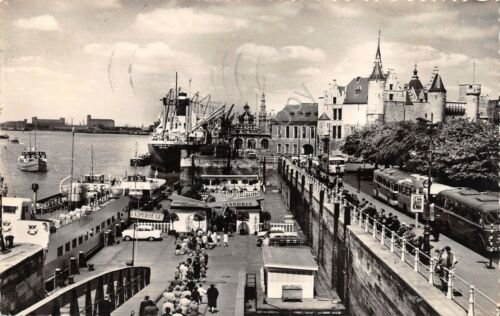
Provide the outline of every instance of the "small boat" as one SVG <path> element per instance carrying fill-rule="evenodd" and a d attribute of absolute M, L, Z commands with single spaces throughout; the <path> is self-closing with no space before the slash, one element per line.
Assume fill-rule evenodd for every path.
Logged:
<path fill-rule="evenodd" d="M 130 159 L 130 166 L 135 167 L 136 165 L 139 167 L 141 167 L 149 165 L 151 161 L 150 162 L 151 155 L 148 153 L 144 154 L 137 156 Z"/>
<path fill-rule="evenodd" d="M 0 139 L 9 139 L 9 135 L 7 134 L 0 134 Z"/>
<path fill-rule="evenodd" d="M 31 151 L 23 151 L 19 157 L 18 156 L 17 166 L 21 171 L 30 172 L 47 172 L 47 157 L 45 152 L 43 151 L 29 150 Z"/>
<path fill-rule="evenodd" d="M 17 137 L 13 137 L 10 141 L 12 143 L 19 143 L 19 139 Z"/>

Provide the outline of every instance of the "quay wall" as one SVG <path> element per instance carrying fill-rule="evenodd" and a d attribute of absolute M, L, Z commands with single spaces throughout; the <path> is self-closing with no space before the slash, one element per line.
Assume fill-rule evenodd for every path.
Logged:
<path fill-rule="evenodd" d="M 312 248 L 319 265 L 319 277 L 326 281 L 338 294 L 350 314 L 363 316 L 374 315 L 410 315 L 465 315 L 465 311 L 448 298 L 437 288 L 429 284 L 427 280 L 406 263 L 400 261 L 399 258 L 357 224 L 351 223 L 351 211 L 341 203 L 337 203 L 310 178 L 288 160 L 283 160 L 277 165 L 280 176 L 279 188 L 285 203 L 293 214 Z"/>

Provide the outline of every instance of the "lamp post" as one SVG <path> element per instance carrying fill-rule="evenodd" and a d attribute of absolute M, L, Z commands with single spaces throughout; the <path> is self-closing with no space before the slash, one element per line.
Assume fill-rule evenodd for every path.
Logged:
<path fill-rule="evenodd" d="M 427 210 L 427 214 L 425 218 L 424 237 L 423 252 L 428 256 L 423 258 L 430 257 L 430 219 L 432 198 L 431 194 L 432 176 L 432 165 L 433 143 L 433 133 L 435 126 L 433 122 L 433 113 L 431 113 L 431 120 L 427 122 L 427 126 L 429 133 L 429 140 L 428 163 L 427 196 L 427 201 L 426 206 Z"/>

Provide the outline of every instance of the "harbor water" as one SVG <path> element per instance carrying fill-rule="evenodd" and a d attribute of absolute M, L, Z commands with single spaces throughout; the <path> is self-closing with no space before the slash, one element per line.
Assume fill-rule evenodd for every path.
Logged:
<path fill-rule="evenodd" d="M 26 197 L 30 198 L 34 195 L 31 187 L 34 182 L 39 184 L 38 198 L 43 198 L 58 193 L 60 181 L 71 174 L 72 133 L 66 132 L 37 131 L 36 136 L 37 149 L 47 153 L 48 169 L 47 173 L 31 173 L 20 171 L 16 166 L 18 156 L 31 143 L 34 147 L 34 132 L 13 132 L 8 132 L 11 138 L 15 137 L 19 138 L 19 144 L 9 142 L 9 140 L 0 139 L 0 173 L 8 187 L 8 196 Z M 80 176 L 92 172 L 91 146 L 93 146 L 93 174 L 103 174 L 107 177 L 116 178 L 135 173 L 135 168 L 130 166 L 130 159 L 135 155 L 137 143 L 137 154 L 147 153 L 147 142 L 150 136 L 111 134 L 93 134 L 75 133 L 74 142 L 74 167 L 73 178 L 75 182 Z M 154 176 L 154 173 L 149 166 L 137 168 L 137 172 L 149 176 Z"/>

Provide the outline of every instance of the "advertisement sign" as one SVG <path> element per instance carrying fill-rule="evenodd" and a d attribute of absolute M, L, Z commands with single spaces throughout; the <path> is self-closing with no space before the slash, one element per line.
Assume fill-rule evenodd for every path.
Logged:
<path fill-rule="evenodd" d="M 424 195 L 422 194 L 412 194 L 411 197 L 411 212 L 416 213 L 423 213 L 424 207 Z"/>
<path fill-rule="evenodd" d="M 152 212 L 135 210 L 131 210 L 130 214 L 130 218 L 142 220 L 156 221 L 160 221 L 160 222 L 164 220 L 164 213 Z"/>

